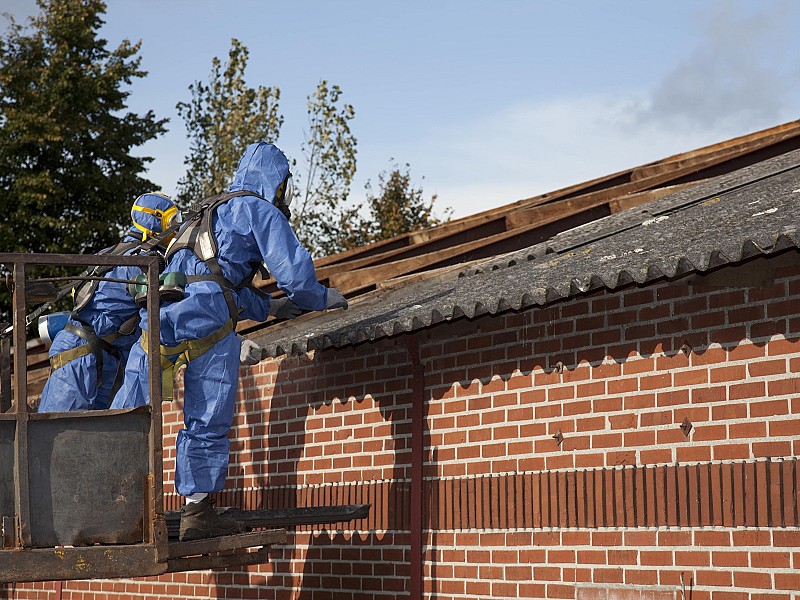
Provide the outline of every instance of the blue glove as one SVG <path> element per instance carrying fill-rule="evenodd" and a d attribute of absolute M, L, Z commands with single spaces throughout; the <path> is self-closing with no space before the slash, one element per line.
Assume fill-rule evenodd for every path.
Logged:
<path fill-rule="evenodd" d="M 348 309 L 348 303 L 347 299 L 343 296 L 339 290 L 335 288 L 328 288 L 327 301 L 326 309 L 332 309 L 339 308 Z"/>
<path fill-rule="evenodd" d="M 292 319 L 298 316 L 302 313 L 302 309 L 290 299 L 286 297 L 279 298 L 270 299 L 270 309 L 269 314 L 278 319 Z"/>

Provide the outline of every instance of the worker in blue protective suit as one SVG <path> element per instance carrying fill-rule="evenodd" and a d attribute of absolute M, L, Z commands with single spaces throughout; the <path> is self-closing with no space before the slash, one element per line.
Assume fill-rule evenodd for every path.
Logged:
<path fill-rule="evenodd" d="M 261 349 L 249 339 L 243 345 L 234 328 L 239 317 L 263 321 L 271 314 L 279 318 L 292 318 L 304 310 L 347 308 L 347 301 L 337 289 L 324 287 L 317 280 L 311 256 L 299 243 L 288 221 L 292 189 L 288 160 L 276 146 L 262 142 L 249 145 L 241 160 L 229 193 L 209 198 L 189 212 L 197 216 L 185 223 L 169 248 L 165 273 L 184 273 L 187 279 L 182 300 L 163 303 L 160 310 L 162 386 L 164 398 L 171 397 L 173 370 L 184 363 L 184 428 L 178 432 L 175 483 L 178 493 L 187 499 L 181 513 L 180 536 L 181 541 L 236 533 L 240 530 L 237 522 L 216 515 L 208 495 L 223 488 L 228 468 L 229 443 L 227 437 L 232 422 L 240 361 L 250 365 L 262 359 Z M 148 402 L 146 339 L 146 318 L 142 316 L 143 339 L 131 351 L 122 387 L 113 401 L 112 408 L 134 407 Z M 252 276 L 264 263 L 287 297 L 274 299 L 252 287 Z"/>
<path fill-rule="evenodd" d="M 138 315 L 139 309 L 127 291 L 125 283 L 110 281 L 86 281 L 75 289 L 75 307 L 63 329 L 55 335 L 49 354 L 52 371 L 43 391 L 38 412 L 50 412 L 106 409 L 121 383 L 125 365 L 130 349 L 139 338 Z M 101 253 L 130 254 L 139 252 L 138 245 L 166 229 L 180 216 L 172 200 L 162 194 L 150 193 L 137 198 L 131 209 L 132 226 L 117 245 Z M 130 280 L 142 273 L 138 267 L 114 267 L 102 275 L 110 279 Z"/>

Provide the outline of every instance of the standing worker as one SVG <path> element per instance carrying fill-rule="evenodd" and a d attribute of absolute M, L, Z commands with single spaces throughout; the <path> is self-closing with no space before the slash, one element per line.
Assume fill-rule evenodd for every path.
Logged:
<path fill-rule="evenodd" d="M 238 522 L 216 515 L 209 494 L 222 490 L 227 475 L 229 446 L 227 435 L 232 424 L 240 359 L 248 365 L 261 360 L 261 349 L 248 340 L 244 345 L 234 331 L 239 316 L 263 322 L 271 314 L 279 318 L 292 318 L 304 310 L 347 308 L 347 302 L 339 291 L 319 284 L 309 252 L 301 246 L 288 221 L 292 190 L 288 159 L 275 145 L 259 142 L 247 147 L 228 193 L 206 199 L 194 213 L 196 217 L 185 224 L 168 250 L 165 277 L 187 275 L 182 299 L 163 302 L 160 309 L 162 386 L 164 398 L 170 398 L 174 370 L 185 363 L 184 388 L 184 428 L 178 432 L 175 486 L 186 502 L 181 512 L 180 541 L 239 533 Z M 142 341 L 132 349 L 122 385 L 111 408 L 133 407 L 148 403 L 146 339 L 146 317 L 142 317 Z M 273 299 L 252 287 L 252 277 L 264 263 L 287 298 Z"/>
<path fill-rule="evenodd" d="M 125 283 L 109 281 L 86 281 L 78 286 L 74 291 L 75 306 L 64 328 L 56 334 L 49 352 L 49 358 L 52 370 L 44 388 L 38 412 L 50 412 L 106 409 L 121 384 L 128 353 L 139 337 L 139 308 L 127 291 Z M 101 252 L 101 254 L 130 254 L 139 252 L 137 246 L 165 230 L 179 218 L 178 209 L 169 197 L 157 193 L 149 193 L 136 198 L 131 211 L 132 227 L 118 244 Z M 108 278 L 130 280 L 142 273 L 138 267 L 115 267 L 103 275 Z M 166 247 L 169 239 L 162 242 Z"/>

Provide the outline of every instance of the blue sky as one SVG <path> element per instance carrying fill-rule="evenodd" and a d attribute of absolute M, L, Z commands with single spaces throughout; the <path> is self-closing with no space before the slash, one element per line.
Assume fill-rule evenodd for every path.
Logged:
<path fill-rule="evenodd" d="M 390 159 L 411 165 L 412 177 L 427 195 L 438 194 L 437 207 L 452 206 L 455 216 L 462 216 L 791 120 L 800 118 L 800 4 L 791 0 L 479 0 L 372 0 L 295 0 L 282 2 L 245 0 L 110 0 L 102 34 L 113 48 L 123 39 L 141 40 L 142 66 L 150 75 L 133 83 L 128 107 L 137 113 L 153 109 L 159 117 L 169 117 L 169 132 L 136 153 L 155 157 L 148 176 L 168 193 L 174 194 L 188 148 L 185 129 L 175 110 L 176 102 L 189 100 L 189 84 L 208 78 L 212 57 L 226 58 L 232 36 L 250 48 L 247 84 L 279 86 L 284 123 L 278 145 L 298 160 L 306 121 L 306 99 L 322 78 L 339 85 L 357 113 L 351 127 L 358 140 L 358 168 L 350 194 L 354 200 L 364 199 L 364 184 L 391 166 Z M 37 11 L 34 0 L 4 0 L 2 8 L 21 20 Z"/>

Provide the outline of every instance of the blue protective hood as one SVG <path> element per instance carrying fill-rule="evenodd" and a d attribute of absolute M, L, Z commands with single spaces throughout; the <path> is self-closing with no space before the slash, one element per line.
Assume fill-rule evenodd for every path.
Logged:
<path fill-rule="evenodd" d="M 258 142 L 248 146 L 239 163 L 233 182 L 228 191 L 235 191 L 244 190 L 256 193 L 270 202 L 274 200 L 277 189 L 289 173 L 289 162 L 283 152 L 274 145 L 264 142 Z"/>
<path fill-rule="evenodd" d="M 143 206 L 152 209 L 157 209 L 165 212 L 175 205 L 170 198 L 160 193 L 153 192 L 141 195 L 134 201 L 133 206 Z M 162 230 L 162 224 L 160 219 L 153 215 L 132 208 L 131 213 L 131 217 L 133 222 L 154 233 L 160 233 Z M 133 225 L 129 231 L 136 239 L 140 239 L 142 232 Z"/>

